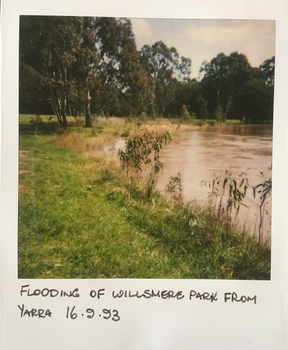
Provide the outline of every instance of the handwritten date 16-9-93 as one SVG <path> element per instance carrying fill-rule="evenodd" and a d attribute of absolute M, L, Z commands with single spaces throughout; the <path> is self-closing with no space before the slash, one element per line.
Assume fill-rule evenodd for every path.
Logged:
<path fill-rule="evenodd" d="M 103 308 L 99 313 L 98 311 L 91 308 L 87 308 L 84 313 L 78 313 L 75 308 L 75 306 L 71 307 L 70 309 L 69 305 L 66 310 L 66 318 L 74 320 L 78 318 L 78 316 L 80 317 L 84 317 L 90 319 L 94 318 L 95 317 L 102 318 L 106 320 L 111 320 L 116 322 L 121 320 L 120 319 L 119 311 L 115 309 L 109 309 Z"/>

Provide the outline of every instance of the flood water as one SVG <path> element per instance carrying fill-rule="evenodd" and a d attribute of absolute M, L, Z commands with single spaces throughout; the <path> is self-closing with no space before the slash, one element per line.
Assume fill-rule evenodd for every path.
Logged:
<path fill-rule="evenodd" d="M 223 179 L 229 176 L 240 184 L 242 178 L 246 177 L 250 184 L 245 198 L 238 214 L 233 216 L 232 221 L 237 224 L 241 231 L 244 227 L 246 232 L 257 238 L 260 219 L 259 206 L 259 197 L 254 199 L 252 187 L 272 178 L 272 126 L 264 125 L 238 125 L 236 126 L 222 126 L 190 131 L 180 129 L 174 132 L 171 143 L 164 146 L 160 153 L 160 160 L 164 163 L 163 172 L 159 173 L 157 184 L 158 190 L 164 193 L 170 178 L 181 173 L 182 194 L 185 202 L 195 202 L 203 207 L 209 204 L 208 195 L 211 190 L 209 186 L 214 178 Z M 58 137 L 55 141 L 58 145 L 80 151 L 88 152 L 93 155 L 106 154 L 116 157 L 117 149 L 124 148 L 125 140 L 119 138 L 113 146 L 109 143 L 100 145 L 84 144 L 74 135 Z M 271 198 L 267 197 L 263 210 L 263 242 L 270 243 L 271 229 Z M 221 207 L 226 207 L 224 200 Z"/>
<path fill-rule="evenodd" d="M 208 185 L 212 183 L 213 177 L 224 179 L 228 174 L 240 184 L 242 177 L 246 176 L 251 186 L 255 186 L 271 178 L 272 156 L 272 126 L 263 125 L 259 126 L 240 125 L 206 129 L 199 131 L 178 131 L 173 137 L 173 141 L 162 149 L 160 157 L 164 164 L 163 173 L 159 175 L 158 184 L 159 190 L 164 191 L 171 176 L 175 176 L 180 172 L 183 189 L 183 196 L 186 201 L 192 201 L 196 200 L 198 204 L 206 205 L 208 194 L 211 190 Z M 244 227 L 252 235 L 257 235 L 257 228 L 259 224 L 259 198 L 254 199 L 252 188 L 249 188 L 244 203 L 248 208 L 242 205 L 239 212 L 234 218 L 240 227 Z M 263 239 L 270 242 L 271 212 L 271 198 L 267 198 L 265 205 Z"/>

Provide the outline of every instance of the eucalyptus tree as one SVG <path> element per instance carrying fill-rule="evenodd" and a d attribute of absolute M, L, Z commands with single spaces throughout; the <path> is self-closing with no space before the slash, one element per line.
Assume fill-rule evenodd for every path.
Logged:
<path fill-rule="evenodd" d="M 260 66 L 261 71 L 263 71 L 265 75 L 267 85 L 274 86 L 275 65 L 275 56 L 274 56 L 270 59 L 266 59 Z"/>
<path fill-rule="evenodd" d="M 206 119 L 207 115 L 207 104 L 205 99 L 203 98 L 201 90 L 201 86 L 200 82 L 195 79 L 189 79 L 181 84 L 180 90 L 178 98 L 171 102 L 166 111 L 169 116 L 181 115 L 181 111 L 185 105 L 191 117 L 199 119 Z"/>
<path fill-rule="evenodd" d="M 103 102 L 101 108 L 105 113 L 106 106 L 109 102 L 110 91 L 117 94 L 123 106 L 127 105 L 131 112 L 135 111 L 140 112 L 145 107 L 147 91 L 145 91 L 147 83 L 147 75 L 140 63 L 140 57 L 136 47 L 135 38 L 132 29 L 132 25 L 130 20 L 126 18 L 118 18 L 98 17 L 96 21 L 97 34 L 96 39 L 96 47 L 100 56 L 100 60 L 98 69 L 98 73 L 102 83 L 103 88 L 102 92 Z M 101 96 L 101 92 L 98 91 L 99 98 Z"/>
<path fill-rule="evenodd" d="M 20 57 L 19 73 L 20 91 L 20 102 L 22 93 L 27 96 L 27 92 L 35 100 L 45 101 L 50 103 L 61 127 L 67 128 L 67 106 L 71 100 L 73 100 L 75 82 L 72 68 L 75 58 L 75 52 L 78 49 L 81 38 L 81 17 L 31 16 L 21 16 L 20 21 L 20 45 L 19 49 Z"/>
<path fill-rule="evenodd" d="M 202 86 L 204 90 L 204 94 L 207 96 L 208 94 L 208 98 L 211 102 L 211 98 L 209 98 L 209 93 L 211 90 L 216 94 L 216 98 L 217 104 L 214 108 L 221 108 L 222 103 L 221 102 L 222 92 L 224 88 L 226 80 L 228 73 L 228 64 L 226 54 L 220 53 L 209 62 L 206 61 L 202 63 L 202 65 L 200 69 L 200 73 L 204 73 L 202 81 Z"/>
<path fill-rule="evenodd" d="M 203 93 L 213 106 L 214 110 L 222 111 L 222 116 L 225 120 L 229 112 L 233 111 L 233 105 L 235 96 L 243 83 L 252 77 L 252 68 L 249 63 L 246 56 L 237 52 L 234 52 L 227 56 L 221 52 L 209 62 L 203 62 L 199 72 L 204 74 L 201 84 L 202 82 Z"/>
<path fill-rule="evenodd" d="M 265 79 L 261 78 L 254 78 L 247 81 L 242 85 L 235 98 L 236 114 L 238 118 L 251 123 L 261 123 L 266 122 L 272 123 L 273 119 L 273 106 L 274 98 L 273 87 L 266 84 Z"/>
<path fill-rule="evenodd" d="M 20 102 L 24 103 L 29 98 L 36 104 L 49 101 L 61 127 L 67 128 L 67 110 L 74 114 L 79 113 L 84 113 L 87 127 L 92 126 L 91 115 L 91 105 L 104 113 L 106 105 L 111 105 L 115 99 L 135 101 L 135 94 L 141 95 L 144 78 L 139 65 L 139 53 L 137 53 L 134 36 L 132 30 L 131 23 L 128 19 L 81 17 L 29 16 L 22 16 L 20 24 Z"/>
<path fill-rule="evenodd" d="M 20 25 L 20 63 L 19 67 L 20 85 L 20 105 L 39 106 L 49 103 L 58 120 L 61 127 L 67 128 L 67 114 L 85 113 L 87 127 L 92 126 L 91 115 L 91 105 L 97 113 L 105 114 L 109 111 L 120 113 L 143 113 L 163 114 L 171 102 L 178 96 L 181 89 L 181 84 L 189 77 L 191 61 L 179 55 L 175 48 L 168 48 L 163 42 L 159 42 L 138 53 L 130 19 L 125 18 L 42 16 L 21 16 Z"/>
<path fill-rule="evenodd" d="M 146 45 L 141 48 L 140 53 L 142 58 L 141 61 L 143 66 L 152 78 L 153 84 L 149 85 L 153 87 L 155 99 L 154 104 L 154 110 L 157 115 L 163 115 L 167 109 L 168 105 L 178 97 L 181 90 L 180 85 L 189 78 L 191 65 L 191 61 L 189 58 L 181 57 L 174 47 L 169 48 L 161 41 L 159 41 L 152 45 L 153 46 Z"/>
<path fill-rule="evenodd" d="M 241 87 L 244 83 L 252 78 L 252 68 L 248 61 L 246 56 L 237 52 L 232 52 L 228 57 L 228 71 L 226 87 L 226 92 L 225 90 L 226 96 L 225 116 L 226 118 L 230 110 L 233 112 L 234 102 L 235 97 L 237 93 Z"/>
<path fill-rule="evenodd" d="M 96 18 L 90 17 L 80 17 L 81 29 L 81 33 L 78 44 L 75 47 L 75 54 L 72 66 L 74 77 L 74 92 L 75 94 L 74 99 L 78 100 L 78 104 L 77 107 L 85 112 L 85 127 L 92 127 L 91 110 L 91 103 L 92 95 L 94 95 L 96 90 L 101 84 L 98 73 L 100 58 L 99 52 L 96 47 L 97 37 L 97 29 Z"/>

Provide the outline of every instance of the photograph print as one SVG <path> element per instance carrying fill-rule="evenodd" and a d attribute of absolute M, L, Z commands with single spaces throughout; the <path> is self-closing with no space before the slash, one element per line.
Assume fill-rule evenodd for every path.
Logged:
<path fill-rule="evenodd" d="M 108 278 L 260 280 L 271 280 L 271 247 L 272 153 L 275 52 L 275 20 L 198 20 L 96 17 L 42 16 L 21 15 L 19 29 L 19 150 L 18 223 L 18 279 L 73 279 Z"/>

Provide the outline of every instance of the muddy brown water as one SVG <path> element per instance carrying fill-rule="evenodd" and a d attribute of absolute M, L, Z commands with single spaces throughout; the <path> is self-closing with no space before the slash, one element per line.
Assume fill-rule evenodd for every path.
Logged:
<path fill-rule="evenodd" d="M 201 130 L 185 131 L 180 129 L 174 132 L 171 143 L 163 147 L 160 157 L 164 165 L 163 171 L 158 175 L 157 188 L 164 193 L 171 176 L 175 176 L 180 172 L 184 201 L 195 201 L 202 206 L 208 204 L 209 185 L 215 176 L 223 180 L 228 173 L 240 183 L 242 173 L 247 177 L 251 186 L 255 186 L 271 178 L 272 174 L 272 126 L 264 125 L 238 125 L 215 127 Z M 238 214 L 234 216 L 234 221 L 240 228 L 244 228 L 252 235 L 257 237 L 260 217 L 259 212 L 259 199 L 254 199 L 251 188 L 243 202 L 247 207 L 242 206 Z M 80 151 L 88 152 L 94 155 L 102 153 L 117 157 L 117 150 L 124 147 L 125 139 L 118 139 L 113 146 L 109 141 L 96 146 L 89 142 L 84 145 L 74 134 L 69 137 L 60 137 L 55 141 L 58 145 Z M 263 239 L 269 244 L 271 233 L 271 197 L 265 201 L 264 212 Z"/>
<path fill-rule="evenodd" d="M 246 176 L 251 186 L 255 186 L 271 178 L 272 174 L 272 126 L 254 126 L 243 125 L 214 128 L 201 131 L 181 131 L 174 135 L 172 143 L 166 146 L 161 154 L 161 158 L 164 163 L 164 169 L 158 180 L 158 186 L 163 191 L 170 178 L 180 172 L 183 189 L 184 200 L 191 201 L 195 200 L 199 204 L 205 205 L 210 191 L 209 186 L 215 176 L 223 180 L 227 176 L 227 172 L 240 184 L 242 177 Z M 250 234 L 257 237 L 260 217 L 259 208 L 259 198 L 254 199 L 252 188 L 247 191 L 246 199 L 242 202 L 248 207 L 241 206 L 239 213 L 234 216 L 234 220 L 241 228 L 245 228 Z M 271 198 L 267 198 L 264 209 L 264 216 L 263 237 L 264 241 L 270 242 L 271 230 Z"/>

